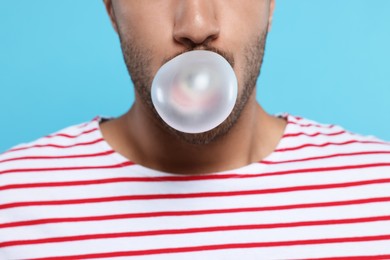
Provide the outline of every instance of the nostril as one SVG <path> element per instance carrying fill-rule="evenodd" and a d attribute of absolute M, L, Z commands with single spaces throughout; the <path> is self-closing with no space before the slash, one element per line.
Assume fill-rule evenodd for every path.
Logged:
<path fill-rule="evenodd" d="M 218 38 L 220 30 L 218 19 L 216 12 L 217 8 L 214 5 L 212 1 L 205 1 L 195 0 L 193 1 L 180 1 L 175 16 L 173 32 L 173 37 L 175 41 L 187 47 L 187 48 L 206 44 Z"/>
<path fill-rule="evenodd" d="M 203 28 L 181 28 L 186 30 L 177 30 L 174 34 L 174 40 L 179 43 L 187 47 L 188 48 L 194 48 L 195 46 L 202 45 L 206 45 L 213 41 L 217 39 L 219 35 L 219 29 L 217 28 L 211 28 L 206 26 Z"/>
<path fill-rule="evenodd" d="M 205 46 L 207 45 L 218 37 L 219 36 L 213 35 L 209 36 L 207 38 L 200 41 L 194 41 L 193 39 L 189 38 L 183 37 L 179 39 L 176 39 L 176 41 L 183 45 L 187 48 L 192 49 L 196 48 L 198 46 Z"/>
<path fill-rule="evenodd" d="M 191 49 L 195 48 L 197 44 L 188 38 L 183 38 L 185 37 L 181 38 L 178 40 L 177 41 L 181 44 L 185 46 L 187 48 Z"/>

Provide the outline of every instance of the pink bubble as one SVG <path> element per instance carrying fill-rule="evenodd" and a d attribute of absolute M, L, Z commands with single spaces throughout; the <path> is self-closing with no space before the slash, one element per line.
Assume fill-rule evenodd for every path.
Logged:
<path fill-rule="evenodd" d="M 220 125 L 230 114 L 233 109 L 236 102 L 238 85 L 236 76 L 233 69 L 224 57 L 214 52 L 201 50 L 197 50 L 182 54 L 164 64 L 158 71 L 153 81 L 151 90 L 152 100 L 156 110 L 162 119 L 171 127 L 179 131 L 187 133 L 199 133 L 208 131 Z"/>

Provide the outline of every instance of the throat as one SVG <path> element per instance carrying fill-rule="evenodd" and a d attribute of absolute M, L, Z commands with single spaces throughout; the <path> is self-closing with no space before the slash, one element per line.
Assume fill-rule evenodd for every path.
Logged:
<path fill-rule="evenodd" d="M 131 116 L 131 111 L 121 117 L 101 124 L 102 136 L 114 150 L 134 163 L 145 167 L 164 172 L 178 174 L 201 174 L 226 171 L 239 168 L 260 161 L 273 152 L 282 137 L 286 123 L 285 120 L 268 115 L 261 109 L 256 113 L 256 118 L 249 118 L 241 117 L 228 132 L 217 136 L 212 134 L 206 138 L 204 136 L 198 137 L 190 136 L 191 140 L 186 140 L 158 124 L 147 122 L 147 116 L 139 120 Z"/>

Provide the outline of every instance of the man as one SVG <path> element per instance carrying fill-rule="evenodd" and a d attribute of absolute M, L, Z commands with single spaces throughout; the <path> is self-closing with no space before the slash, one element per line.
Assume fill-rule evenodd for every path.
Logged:
<path fill-rule="evenodd" d="M 272 116 L 267 114 L 255 100 L 255 87 L 262 61 L 267 33 L 270 29 L 275 2 L 271 0 L 222 1 L 218 0 L 165 0 L 155 1 L 105 0 L 104 3 L 114 28 L 119 36 L 126 64 L 135 86 L 136 100 L 129 112 L 117 119 L 97 118 L 91 122 L 68 128 L 29 144 L 16 147 L 0 156 L 0 255 L 5 259 L 281 259 L 390 259 L 390 144 L 376 139 L 352 134 L 337 126 L 320 124 L 290 115 Z M 232 112 L 222 124 L 205 133 L 191 134 L 180 132 L 168 126 L 156 113 L 150 95 L 153 78 L 160 67 L 179 55 L 196 50 L 207 50 L 221 54 L 231 64 L 238 79 L 238 99 Z"/>

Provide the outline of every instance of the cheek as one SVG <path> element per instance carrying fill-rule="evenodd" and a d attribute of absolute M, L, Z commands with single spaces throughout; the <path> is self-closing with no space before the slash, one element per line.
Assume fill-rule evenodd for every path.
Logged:
<path fill-rule="evenodd" d="M 268 29 L 269 11 L 269 5 L 268 1 L 264 0 L 242 0 L 238 1 L 232 0 L 229 7 L 223 8 L 223 13 L 221 13 L 221 18 L 223 19 L 222 26 L 223 30 L 230 36 L 232 41 L 236 46 L 237 48 L 244 47 L 241 45 L 245 45 L 245 42 L 252 38 L 259 38 L 264 31 Z"/>
<path fill-rule="evenodd" d="M 248 80 L 245 78 L 247 77 L 250 64 L 253 60 L 251 56 L 251 50 L 260 45 L 260 39 L 267 30 L 268 26 L 269 13 L 267 1 L 257 0 L 253 3 L 255 1 L 241 1 L 242 4 L 229 9 L 225 17 L 229 17 L 230 18 L 223 21 L 224 25 L 222 32 L 221 39 L 222 39 L 229 44 L 228 49 L 232 50 L 235 60 L 235 70 L 239 83 L 240 90 L 244 88 L 243 83 Z"/>
<path fill-rule="evenodd" d="M 169 5 L 161 0 L 147 1 L 141 1 L 121 0 L 126 2 L 119 6 L 119 14 L 116 16 L 121 30 L 126 35 L 129 40 L 136 41 L 142 44 L 142 47 L 148 49 L 152 49 L 157 46 L 162 47 L 161 42 L 166 42 L 172 31 L 172 19 L 170 19 L 171 15 L 169 9 Z"/>
<path fill-rule="evenodd" d="M 169 53 L 168 48 L 171 45 L 167 44 L 171 41 L 169 29 L 169 25 L 165 25 L 161 22 L 151 21 L 146 17 L 140 17 L 139 22 L 131 21 L 134 19 L 129 19 L 126 23 L 126 25 L 121 27 L 120 32 L 122 40 L 126 45 L 130 45 L 137 49 L 144 58 L 149 61 L 148 65 L 150 72 L 154 75 L 162 64 L 162 63 L 165 58 L 166 53 Z"/>

